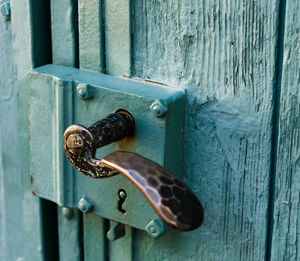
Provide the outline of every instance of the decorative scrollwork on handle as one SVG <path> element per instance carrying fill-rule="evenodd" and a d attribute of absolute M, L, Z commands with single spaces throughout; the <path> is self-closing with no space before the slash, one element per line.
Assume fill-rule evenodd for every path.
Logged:
<path fill-rule="evenodd" d="M 72 125 L 66 129 L 63 139 L 64 150 L 67 157 L 77 170 L 86 175 L 95 178 L 101 178 L 110 177 L 119 173 L 123 174 L 126 177 L 139 189 L 146 198 L 157 213 L 165 223 L 175 229 L 182 231 L 187 231 L 195 229 L 201 225 L 203 221 L 204 211 L 200 202 L 194 194 L 182 181 L 158 164 L 136 153 L 119 151 L 110 154 L 100 160 L 95 157 L 97 148 L 133 135 L 135 126 L 133 117 L 127 112 L 121 111 L 109 115 L 103 119 L 91 125 L 87 128 L 81 125 Z"/>

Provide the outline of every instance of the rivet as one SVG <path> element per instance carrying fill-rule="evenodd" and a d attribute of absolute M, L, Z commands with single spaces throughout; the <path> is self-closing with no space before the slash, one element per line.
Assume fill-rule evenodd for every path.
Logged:
<path fill-rule="evenodd" d="M 11 11 L 10 7 L 10 3 L 8 2 L 4 2 L 6 3 L 1 4 L 0 9 L 0 11 L 3 17 L 8 18 L 10 18 Z"/>
<path fill-rule="evenodd" d="M 150 108 L 152 112 L 153 112 L 156 117 L 161 117 L 165 115 L 168 110 L 168 107 L 164 104 L 162 100 L 157 100 L 152 104 L 151 104 Z"/>
<path fill-rule="evenodd" d="M 92 98 L 92 96 L 91 92 L 90 92 L 87 84 L 83 83 L 79 83 L 77 86 L 77 92 L 79 96 L 83 99 L 87 99 Z"/>
<path fill-rule="evenodd" d="M 85 213 L 89 213 L 93 208 L 93 206 L 90 202 L 86 196 L 84 196 L 79 200 L 78 205 L 78 207 L 81 211 Z"/>
<path fill-rule="evenodd" d="M 62 213 L 63 215 L 67 220 L 71 220 L 72 219 L 74 215 L 74 211 L 70 208 L 66 207 L 62 207 Z"/>
<path fill-rule="evenodd" d="M 149 222 L 146 226 L 146 230 L 149 235 L 154 238 L 158 238 L 159 236 L 165 232 L 165 227 L 162 221 L 158 218 L 155 218 Z"/>

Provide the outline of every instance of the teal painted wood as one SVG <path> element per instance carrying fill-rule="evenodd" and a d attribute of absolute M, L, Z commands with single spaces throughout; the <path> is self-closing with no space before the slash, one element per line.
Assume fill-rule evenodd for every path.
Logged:
<path fill-rule="evenodd" d="M 133 234 L 135 233 L 136 229 L 132 228 L 129 226 L 125 226 L 125 236 L 115 241 L 109 241 L 109 252 L 108 250 L 109 256 L 109 260 L 114 261 L 122 260 L 125 261 L 129 261 L 133 260 Z"/>
<path fill-rule="evenodd" d="M 100 72 L 104 72 L 104 42 L 102 1 L 95 0 L 91 1 L 87 0 L 79 0 L 79 6 L 78 10 L 79 16 L 79 51 L 80 63 L 79 65 L 81 69 L 86 69 Z M 105 219 L 99 216 L 91 214 L 83 214 L 83 237 L 84 259 L 85 261 L 102 260 L 106 260 L 107 253 L 106 244 L 107 246 Z M 95 242 L 97 242 L 97 247 L 94 247 Z"/>
<path fill-rule="evenodd" d="M 20 167 L 18 155 L 18 145 L 17 118 L 17 93 L 14 84 L 14 79 L 13 62 L 11 21 L 0 15 L 0 55 L 1 59 L 0 66 L 0 121 L 0 260 L 14 260 L 24 256 L 24 250 L 23 243 L 24 239 L 22 231 L 23 227 L 20 219 L 22 216 L 22 202 L 21 179 Z M 0 1 L 1 5 L 5 1 Z"/>
<path fill-rule="evenodd" d="M 106 64 L 105 72 L 110 75 L 121 76 L 124 74 L 128 75 L 132 75 L 132 57 L 131 14 L 131 0 L 122 0 L 112 1 L 104 0 L 105 20 L 105 66 Z M 126 225 L 126 236 L 115 241 L 108 242 L 109 250 L 108 254 L 111 261 L 117 261 L 121 259 L 124 261 L 132 261 L 132 235 L 135 230 Z M 127 206 L 131 208 L 135 206 Z"/>
<path fill-rule="evenodd" d="M 124 74 L 131 75 L 132 60 L 131 57 L 131 45 L 132 47 L 131 38 L 131 23 L 130 0 L 124 0 L 110 1 L 106 0 L 104 5 L 105 15 L 105 55 L 106 73 L 111 75 L 120 76 Z"/>
<path fill-rule="evenodd" d="M 92 260 L 90 261 L 97 260 L 106 260 L 107 251 L 106 246 L 106 228 L 105 219 L 99 216 L 92 214 L 83 214 L 83 231 L 84 253 L 84 260 L 87 261 Z"/>
<path fill-rule="evenodd" d="M 52 60 L 53 64 L 78 67 L 78 4 L 78 0 L 66 0 L 68 1 L 51 0 L 51 19 L 52 53 Z"/>
<path fill-rule="evenodd" d="M 70 209 L 61 207 L 58 207 L 58 225 L 59 247 L 59 261 L 77 261 L 81 260 L 82 253 L 81 252 L 81 231 L 80 227 L 81 223 L 81 214 L 78 210 L 74 209 Z"/>
<path fill-rule="evenodd" d="M 104 43 L 103 34 L 102 1 L 98 0 L 79 0 L 78 4 L 79 14 L 79 50 L 80 68 L 82 69 L 95 70 L 93 71 L 103 72 L 104 68 Z"/>
<path fill-rule="evenodd" d="M 281 25 L 283 29 L 284 38 L 282 40 L 282 49 L 281 58 L 283 63 L 279 71 L 279 86 L 281 85 L 280 103 L 278 124 L 279 130 L 277 152 L 276 179 L 275 185 L 273 238 L 272 243 L 271 260 L 286 260 L 293 261 L 300 260 L 300 222 L 299 207 L 300 197 L 299 193 L 300 189 L 300 163 L 299 159 L 300 133 L 300 77 L 299 73 L 300 69 L 300 15 L 299 17 L 300 1 L 287 0 L 286 4 L 285 22 L 282 21 Z M 285 11 L 283 7 L 282 13 Z"/>
<path fill-rule="evenodd" d="M 275 75 L 276 44 L 278 35 L 278 18 L 279 0 L 262 1 L 135 1 L 133 56 L 134 64 L 134 75 L 166 83 L 175 88 L 188 88 L 188 96 L 186 140 L 186 170 L 184 174 L 185 180 L 204 204 L 205 217 L 203 226 L 194 232 L 186 233 L 172 232 L 155 241 L 141 232 L 136 233 L 134 248 L 134 260 L 264 260 L 266 253 L 266 245 L 268 214 L 268 201 L 271 159 L 270 155 L 272 134 L 273 90 Z"/>
<path fill-rule="evenodd" d="M 15 87 L 17 91 L 17 102 L 19 146 L 19 153 L 15 155 L 20 159 L 21 168 L 20 173 L 22 188 L 22 214 L 19 218 L 19 222 L 23 225 L 23 230 L 19 233 L 23 233 L 24 243 L 24 259 L 33 261 L 38 260 L 44 260 L 45 256 L 45 249 L 43 243 L 42 212 L 42 203 L 40 199 L 33 196 L 30 190 L 29 155 L 28 128 L 27 74 L 34 66 L 42 64 L 51 60 L 49 56 L 51 52 L 48 49 L 52 47 L 49 43 L 49 33 L 47 14 L 47 4 L 32 0 L 23 1 L 21 5 L 18 1 L 11 0 L 11 14 L 12 35 L 14 78 Z"/>
<path fill-rule="evenodd" d="M 54 64 L 77 67 L 78 65 L 78 0 L 61 1 L 57 0 L 51 0 L 51 24 L 52 46 L 52 60 Z M 70 219 L 65 213 L 66 209 L 58 206 L 58 229 L 59 251 L 59 257 L 60 261 L 72 261 L 81 260 L 82 255 L 81 236 L 82 216 L 81 212 L 76 209 L 69 209 L 73 213 Z M 64 120 L 66 118 L 58 115 L 60 117 Z M 69 100 L 70 96 L 66 99 Z M 63 114 L 66 112 L 60 112 Z"/>

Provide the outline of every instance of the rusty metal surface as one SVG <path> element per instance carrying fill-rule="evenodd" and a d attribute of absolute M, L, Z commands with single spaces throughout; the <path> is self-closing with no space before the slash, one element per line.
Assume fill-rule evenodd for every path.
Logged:
<path fill-rule="evenodd" d="M 88 176 L 96 178 L 103 178 L 112 176 L 118 174 L 118 172 L 103 165 L 101 161 L 96 158 L 96 149 L 124 138 L 133 134 L 134 126 L 133 118 L 124 112 L 119 112 L 110 114 L 102 120 L 96 122 L 88 127 L 87 128 L 81 125 L 72 125 L 67 128 L 64 134 L 63 141 L 64 150 L 67 157 L 75 168 L 82 173 Z"/>

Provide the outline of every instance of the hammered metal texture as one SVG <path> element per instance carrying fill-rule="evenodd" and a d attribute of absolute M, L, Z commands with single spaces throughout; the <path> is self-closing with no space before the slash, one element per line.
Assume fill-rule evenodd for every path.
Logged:
<path fill-rule="evenodd" d="M 195 229 L 201 225 L 203 221 L 204 212 L 200 202 L 190 189 L 180 180 L 158 164 L 135 153 L 118 151 L 108 155 L 101 160 L 103 164 L 118 171 L 130 179 L 145 196 L 155 210 L 165 223 L 175 229 L 182 231 L 187 231 Z"/>

